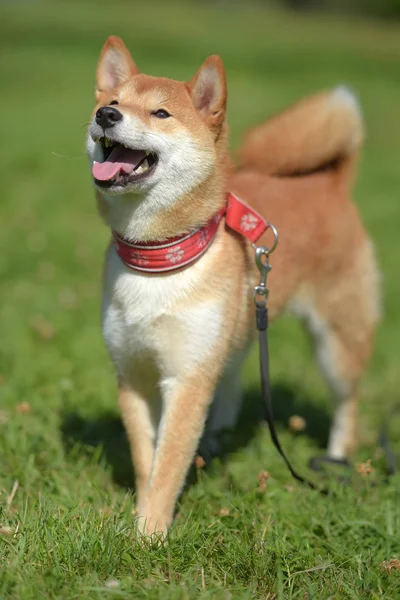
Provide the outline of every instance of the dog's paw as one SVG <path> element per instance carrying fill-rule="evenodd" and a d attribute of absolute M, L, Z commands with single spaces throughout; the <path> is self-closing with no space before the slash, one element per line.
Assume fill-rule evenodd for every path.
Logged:
<path fill-rule="evenodd" d="M 138 535 L 142 540 L 146 540 L 152 543 L 161 544 L 167 537 L 170 520 L 163 515 L 158 514 L 152 511 L 147 511 L 140 510 L 137 514 L 137 531 Z"/>

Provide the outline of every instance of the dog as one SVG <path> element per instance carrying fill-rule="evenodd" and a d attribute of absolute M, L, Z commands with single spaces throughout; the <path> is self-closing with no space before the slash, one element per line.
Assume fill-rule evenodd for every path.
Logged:
<path fill-rule="evenodd" d="M 343 86 L 309 97 L 248 132 L 234 165 L 228 152 L 227 97 L 226 77 L 222 60 L 216 55 L 208 57 L 188 83 L 141 74 L 121 38 L 110 36 L 103 47 L 97 67 L 96 102 L 88 130 L 87 149 L 100 213 L 113 235 L 105 258 L 102 328 L 105 341 L 116 371 L 120 410 L 129 441 L 135 474 L 139 534 L 165 536 L 172 522 L 176 503 L 208 419 L 208 428 L 212 435 L 235 426 L 241 404 L 240 367 L 256 333 L 252 292 L 259 279 L 253 243 L 227 226 L 225 213 L 228 192 L 245 201 L 248 208 L 267 219 L 279 230 L 280 244 L 271 261 L 269 312 L 271 320 L 288 311 L 302 319 L 314 342 L 317 361 L 335 399 L 335 411 L 329 439 L 328 456 L 342 459 L 354 451 L 357 437 L 357 385 L 368 361 L 380 310 L 379 276 L 373 247 L 349 196 L 364 135 L 363 123 L 358 103 L 353 93 Z M 272 243 L 268 229 L 257 242 L 267 246 Z"/>

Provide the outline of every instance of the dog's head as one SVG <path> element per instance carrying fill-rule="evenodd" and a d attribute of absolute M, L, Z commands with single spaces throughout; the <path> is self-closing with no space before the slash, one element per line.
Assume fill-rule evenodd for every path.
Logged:
<path fill-rule="evenodd" d="M 111 201 L 114 196 L 129 195 L 137 201 L 150 195 L 158 205 L 171 204 L 174 200 L 189 192 L 210 176 L 218 163 L 218 140 L 224 125 L 226 106 L 226 84 L 223 64 L 219 56 L 211 56 L 203 64 L 190 82 L 183 82 L 141 74 L 121 39 L 112 36 L 107 39 L 101 53 L 97 70 L 96 104 L 89 127 L 87 139 L 87 147 L 94 183 L 99 192 Z"/>

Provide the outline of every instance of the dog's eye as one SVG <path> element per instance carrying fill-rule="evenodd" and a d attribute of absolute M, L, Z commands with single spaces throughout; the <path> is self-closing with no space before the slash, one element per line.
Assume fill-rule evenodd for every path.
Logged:
<path fill-rule="evenodd" d="M 119 104 L 117 100 L 112 100 L 109 105 L 117 105 Z"/>
<path fill-rule="evenodd" d="M 165 109 L 158 109 L 157 111 L 153 111 L 151 114 L 156 117 L 161 119 L 165 119 L 171 116 Z"/>

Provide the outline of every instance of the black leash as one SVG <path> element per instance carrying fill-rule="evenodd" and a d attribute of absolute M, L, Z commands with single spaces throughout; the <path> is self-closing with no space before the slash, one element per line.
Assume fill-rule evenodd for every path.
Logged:
<path fill-rule="evenodd" d="M 256 303 L 256 320 L 258 332 L 259 348 L 260 370 L 262 394 L 264 399 L 265 405 L 266 420 L 268 425 L 271 437 L 274 444 L 287 466 L 292 476 L 298 481 L 319 492 L 324 495 L 328 495 L 328 490 L 317 486 L 312 481 L 305 478 L 298 473 L 293 467 L 290 461 L 284 451 L 280 443 L 275 426 L 271 393 L 269 371 L 269 355 L 267 331 L 268 325 L 268 310 L 265 304 Z"/>
<path fill-rule="evenodd" d="M 294 479 L 325 496 L 329 493 L 328 489 L 319 487 L 315 483 L 299 474 L 293 467 L 281 445 L 276 431 L 273 410 L 269 370 L 269 352 L 267 331 L 268 327 L 268 311 L 267 307 L 268 291 L 266 284 L 268 274 L 271 269 L 269 262 L 269 256 L 277 246 L 278 234 L 275 226 L 268 224 L 274 235 L 274 243 L 271 249 L 264 246 L 255 248 L 256 254 L 256 264 L 260 272 L 261 278 L 260 284 L 254 288 L 253 298 L 256 306 L 256 324 L 258 333 L 261 388 L 264 401 L 266 418 L 272 440 L 274 444 Z M 390 422 L 395 412 L 400 411 L 400 403 L 392 408 L 381 430 L 379 437 L 379 443 L 385 454 L 388 464 L 388 472 L 390 476 L 397 472 L 397 463 L 396 456 L 391 447 L 388 440 L 388 430 Z M 315 471 L 322 471 L 322 465 L 326 463 L 343 466 L 351 470 L 352 466 L 347 459 L 335 459 L 328 456 L 313 457 L 308 465 Z M 338 477 L 338 481 L 345 484 L 350 484 L 350 477 Z"/>
<path fill-rule="evenodd" d="M 269 371 L 269 355 L 267 331 L 268 327 L 268 315 L 267 302 L 268 298 L 267 277 L 271 267 L 269 263 L 269 257 L 276 247 L 278 242 L 278 234 L 273 224 L 268 224 L 274 236 L 274 243 L 270 249 L 264 246 L 255 248 L 256 255 L 255 260 L 261 276 L 259 285 L 255 287 L 253 297 L 256 308 L 256 324 L 258 332 L 261 386 L 265 407 L 266 419 L 272 440 L 276 448 L 281 456 L 294 479 L 314 490 L 318 491 L 324 495 L 328 495 L 328 490 L 317 486 L 316 484 L 300 475 L 293 467 L 281 445 L 276 431 L 273 410 Z"/>

